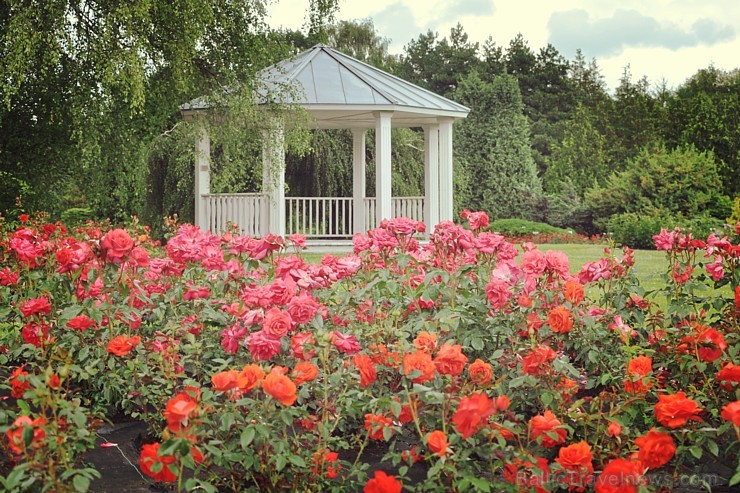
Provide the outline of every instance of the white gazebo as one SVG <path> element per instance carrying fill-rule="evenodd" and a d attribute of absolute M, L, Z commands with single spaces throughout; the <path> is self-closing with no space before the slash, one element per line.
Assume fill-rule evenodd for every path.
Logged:
<path fill-rule="evenodd" d="M 317 45 L 303 53 L 262 70 L 257 79 L 265 89 L 261 97 L 283 88 L 292 88 L 284 92 L 282 102 L 299 104 L 312 116 L 314 129 L 351 129 L 353 136 L 353 197 L 284 197 L 285 154 L 282 122 L 275 120 L 263 139 L 263 192 L 247 194 L 211 194 L 209 189 L 210 155 L 210 139 L 204 128 L 196 144 L 195 183 L 195 224 L 214 233 L 222 232 L 230 221 L 247 234 L 260 236 L 271 233 L 283 236 L 295 233 L 305 234 L 309 239 L 344 239 L 377 226 L 382 219 L 404 216 L 423 221 L 430 232 L 439 221 L 453 219 L 453 183 L 452 136 L 453 120 L 467 117 L 468 108 L 355 59 L 324 45 Z M 424 197 L 391 197 L 391 127 L 421 127 L 424 132 Z M 376 197 L 366 197 L 365 142 L 366 130 L 375 128 Z M 200 99 L 181 106 L 183 117 L 190 120 L 209 108 Z"/>

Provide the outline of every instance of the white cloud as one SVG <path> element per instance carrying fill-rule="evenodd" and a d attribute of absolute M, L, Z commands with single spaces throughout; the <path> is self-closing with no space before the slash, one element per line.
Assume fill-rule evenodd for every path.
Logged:
<path fill-rule="evenodd" d="M 671 87 L 678 86 L 699 70 L 713 64 L 718 68 L 728 70 L 740 67 L 738 55 L 740 51 L 740 3 L 736 0 L 621 0 L 617 2 L 576 0 L 340 0 L 339 19 L 357 19 L 372 18 L 379 35 L 392 39 L 391 52 L 401 53 L 408 41 L 431 29 L 442 37 L 448 37 L 451 28 L 460 22 L 471 41 L 483 43 L 489 36 L 500 46 L 506 47 L 519 32 L 536 53 L 550 41 L 568 60 L 573 58 L 576 47 L 581 47 L 589 57 L 595 56 L 610 89 L 615 89 L 625 67 L 629 64 L 635 80 L 645 75 L 655 85 L 664 77 Z M 277 0 L 270 8 L 272 25 L 300 28 L 304 23 L 309 0 Z M 548 24 L 554 14 L 562 20 L 565 13 L 579 10 L 586 13 L 581 15 L 582 24 L 565 38 L 562 31 L 552 31 Z"/>

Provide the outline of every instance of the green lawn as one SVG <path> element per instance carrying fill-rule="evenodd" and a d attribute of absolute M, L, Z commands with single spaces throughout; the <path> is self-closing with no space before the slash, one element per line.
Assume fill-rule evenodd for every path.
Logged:
<path fill-rule="evenodd" d="M 640 280 L 643 288 L 647 291 L 652 291 L 660 288 L 663 282 L 659 276 L 667 271 L 667 262 L 665 252 L 649 250 L 634 250 L 635 261 L 633 271 Z M 542 251 L 553 250 L 559 250 L 566 253 L 570 261 L 571 272 L 577 273 L 584 263 L 596 261 L 604 256 L 605 245 L 591 244 L 539 244 L 538 246 Z M 304 253 L 303 256 L 306 261 L 312 263 L 318 263 L 325 254 L 321 253 Z M 337 256 L 343 256 L 351 251 L 349 247 L 345 252 L 333 252 Z M 621 249 L 616 249 L 616 254 L 621 255 Z M 727 295 L 718 290 L 717 294 Z M 663 300 L 656 300 L 661 304 Z"/>

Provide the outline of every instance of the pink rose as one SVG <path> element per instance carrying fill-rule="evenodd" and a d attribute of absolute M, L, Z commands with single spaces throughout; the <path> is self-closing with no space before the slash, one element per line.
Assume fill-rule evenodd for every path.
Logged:
<path fill-rule="evenodd" d="M 281 311 L 280 309 L 273 307 L 265 313 L 262 323 L 262 329 L 265 334 L 274 339 L 279 339 L 288 334 L 292 327 L 293 322 L 288 312 Z"/>
<path fill-rule="evenodd" d="M 102 239 L 100 243 L 104 259 L 109 262 L 120 263 L 129 255 L 134 247 L 134 241 L 124 229 L 116 229 L 115 230 L 109 231 Z"/>

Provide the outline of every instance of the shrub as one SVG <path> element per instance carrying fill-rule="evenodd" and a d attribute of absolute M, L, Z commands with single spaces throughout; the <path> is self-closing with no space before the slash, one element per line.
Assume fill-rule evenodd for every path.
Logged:
<path fill-rule="evenodd" d="M 506 236 L 515 236 L 530 235 L 542 233 L 549 233 L 572 234 L 574 232 L 561 228 L 555 227 L 545 223 L 513 218 L 495 220 L 491 222 L 489 228 L 490 231 L 500 233 Z"/>
<path fill-rule="evenodd" d="M 90 219 L 93 219 L 93 214 L 91 209 L 86 207 L 75 207 L 65 210 L 61 215 L 61 220 L 65 225 L 70 226 L 81 224 Z"/>
<path fill-rule="evenodd" d="M 653 235 L 658 234 L 662 228 L 672 229 L 678 227 L 697 238 L 706 238 L 709 234 L 721 232 L 723 224 L 721 220 L 703 214 L 690 219 L 672 217 L 669 213 L 658 211 L 647 213 L 627 213 L 617 214 L 611 217 L 608 222 L 608 231 L 611 235 L 613 240 L 618 244 L 640 249 L 654 249 Z"/>

